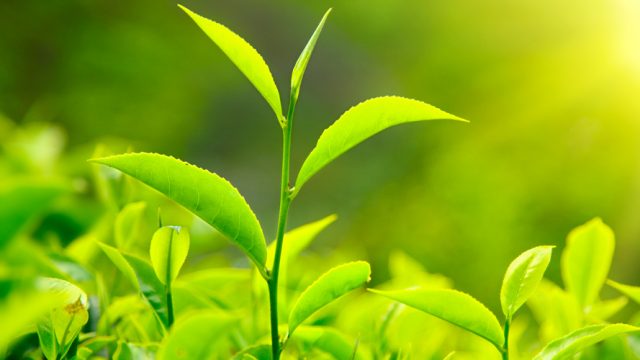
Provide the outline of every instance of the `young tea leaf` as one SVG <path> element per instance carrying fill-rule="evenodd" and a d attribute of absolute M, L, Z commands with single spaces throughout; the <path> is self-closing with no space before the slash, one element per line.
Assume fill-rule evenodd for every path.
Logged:
<path fill-rule="evenodd" d="M 561 271 L 564 282 L 568 291 L 574 295 L 584 310 L 596 301 L 609 272 L 615 245 L 614 233 L 601 219 L 596 218 L 571 231 L 567 240 L 567 245 L 562 256 Z"/>
<path fill-rule="evenodd" d="M 640 287 L 622 284 L 612 280 L 608 280 L 607 283 L 610 286 L 614 288 L 638 304 L 640 304 Z"/>
<path fill-rule="evenodd" d="M 305 320 L 315 312 L 336 299 L 357 288 L 369 281 L 371 271 L 370 266 L 367 262 L 361 261 L 357 261 L 338 266 L 331 269 L 322 275 L 308 287 L 302 293 L 293 306 L 289 318 L 289 335 L 293 334 L 294 330 Z"/>
<path fill-rule="evenodd" d="M 212 352 L 216 343 L 221 340 L 229 333 L 228 328 L 237 320 L 228 316 L 217 312 L 210 311 L 208 312 L 200 312 L 196 314 L 179 319 L 174 325 L 168 334 L 163 340 L 158 350 L 157 356 L 157 360 L 172 360 L 211 359 L 215 358 Z"/>
<path fill-rule="evenodd" d="M 117 169 L 139 180 L 177 202 L 215 228 L 241 248 L 256 265 L 263 275 L 266 275 L 265 265 L 266 259 L 266 243 L 261 227 L 255 215 L 240 193 L 228 181 L 217 175 L 172 157 L 158 154 L 146 153 L 132 153 L 95 159 L 93 161 Z"/>
<path fill-rule="evenodd" d="M 599 324 L 584 327 L 573 332 L 561 338 L 555 340 L 546 345 L 534 358 L 534 360 L 552 360 L 571 359 L 576 354 L 586 348 L 608 338 L 625 333 L 631 332 L 640 331 L 640 328 L 625 324 Z"/>
<path fill-rule="evenodd" d="M 170 286 L 179 274 L 180 270 L 186 259 L 188 253 L 190 240 L 189 234 L 187 230 L 176 226 L 166 226 L 157 230 L 153 235 L 150 246 L 150 256 L 152 265 L 159 280 L 166 286 Z"/>
<path fill-rule="evenodd" d="M 517 257 L 509 266 L 506 272 L 502 285 L 500 296 L 501 304 L 503 312 L 507 319 L 511 319 L 513 315 L 527 300 L 535 290 L 542 278 L 551 258 L 552 246 L 540 246 L 526 251 Z"/>
<path fill-rule="evenodd" d="M 384 296 L 449 322 L 475 334 L 491 342 L 496 348 L 501 349 L 504 342 L 504 335 L 501 327 L 495 315 L 476 299 L 465 293 L 449 289 L 429 289 L 415 288 L 411 289 L 392 291 L 385 291 L 372 289 L 368 291 Z"/>
<path fill-rule="evenodd" d="M 420 101 L 394 96 L 387 96 L 367 100 L 353 107 L 347 111 L 333 124 L 323 132 L 314 148 L 304 162 L 299 172 L 295 185 L 294 196 L 308 180 L 321 169 L 339 156 L 368 138 L 390 127 L 401 124 L 419 121 L 440 119 L 466 121 L 460 118 Z"/>
<path fill-rule="evenodd" d="M 274 112 L 279 122 L 282 124 L 283 120 L 280 95 L 272 75 L 268 66 L 260 54 L 249 43 L 226 27 L 218 23 L 201 16 L 181 5 L 177 5 L 188 14 L 205 33 L 222 51 L 249 80 L 265 99 Z"/>
<path fill-rule="evenodd" d="M 161 324 L 166 327 L 169 325 L 168 306 L 166 298 L 164 285 L 159 281 L 155 274 L 153 267 L 148 262 L 133 255 L 124 254 L 118 250 L 106 244 L 99 243 L 100 247 L 116 266 L 143 296 L 152 308 Z"/>
<path fill-rule="evenodd" d="M 325 23 L 327 18 L 331 11 L 331 9 L 327 10 L 296 62 L 292 72 L 291 83 L 291 94 L 293 99 L 297 100 L 299 93 L 301 83 L 307 66 L 312 53 Z"/>

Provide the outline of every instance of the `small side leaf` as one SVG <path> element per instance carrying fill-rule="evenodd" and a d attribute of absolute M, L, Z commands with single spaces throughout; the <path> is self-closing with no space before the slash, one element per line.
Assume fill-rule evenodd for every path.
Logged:
<path fill-rule="evenodd" d="M 535 290 L 542 279 L 551 258 L 552 246 L 540 246 L 526 251 L 517 257 L 509 266 L 503 280 L 500 296 L 501 304 L 503 312 L 507 319 L 511 319 L 513 315 L 527 300 Z"/>
<path fill-rule="evenodd" d="M 607 283 L 610 286 L 614 288 L 638 304 L 640 304 L 640 287 L 627 285 L 611 280 L 608 280 Z"/>
<path fill-rule="evenodd" d="M 312 53 L 325 23 L 327 18 L 331 11 L 329 8 L 326 12 L 303 50 L 295 64 L 292 74 L 291 81 L 291 93 L 293 98 L 297 100 L 299 93 L 301 83 L 307 66 Z"/>
<path fill-rule="evenodd" d="M 372 292 L 386 297 L 427 313 L 458 326 L 479 336 L 491 342 L 496 348 L 501 349 L 504 342 L 504 337 L 502 329 L 495 315 L 476 299 L 465 293 L 449 289 L 429 289 L 416 288 L 411 289 L 392 291 L 385 291 L 368 289 Z"/>
<path fill-rule="evenodd" d="M 568 236 L 567 245 L 562 256 L 561 271 L 563 280 L 568 291 L 574 295 L 584 310 L 595 302 L 602 287 L 608 275 L 613 255 L 615 244 L 614 233 L 601 219 L 596 218 L 572 230 Z"/>
<path fill-rule="evenodd" d="M 212 354 L 213 348 L 217 342 L 223 339 L 228 332 L 229 327 L 235 322 L 235 319 L 223 314 L 215 312 L 200 312 L 200 313 L 180 319 L 175 323 L 160 345 L 157 355 L 157 360 L 204 359 L 211 359 L 215 357 Z"/>
<path fill-rule="evenodd" d="M 370 266 L 367 262 L 361 261 L 357 261 L 338 266 L 331 269 L 322 275 L 306 289 L 302 293 L 293 306 L 289 318 L 289 334 L 291 335 L 300 324 L 315 312 L 336 299 L 357 288 L 369 281 L 371 271 Z"/>
<path fill-rule="evenodd" d="M 308 180 L 321 169 L 345 152 L 374 135 L 392 126 L 419 121 L 440 119 L 466 121 L 460 118 L 445 112 L 435 107 L 420 101 L 396 96 L 387 96 L 367 100 L 353 107 L 347 111 L 333 124 L 323 132 L 314 148 L 304 162 L 298 175 L 295 186 L 295 195 Z"/>
<path fill-rule="evenodd" d="M 574 355 L 586 348 L 608 338 L 625 333 L 631 332 L 640 331 L 640 328 L 626 324 L 599 324 L 584 327 L 551 342 L 544 347 L 534 358 L 534 360 L 551 360 L 570 359 Z"/>
<path fill-rule="evenodd" d="M 147 301 L 154 311 L 154 313 L 165 328 L 169 326 L 168 309 L 165 294 L 165 290 L 164 286 L 158 279 L 155 274 L 153 267 L 146 261 L 133 255 L 125 254 L 110 246 L 99 242 L 100 247 L 116 266 L 143 296 Z"/>
<path fill-rule="evenodd" d="M 283 120 L 280 95 L 272 75 L 268 66 L 260 54 L 246 41 L 241 37 L 223 25 L 201 16 L 181 5 L 177 5 L 188 14 L 205 33 L 222 51 L 247 78 L 261 94 L 273 110 L 280 122 L 284 121 Z"/>
<path fill-rule="evenodd" d="M 150 256 L 152 265 L 159 280 L 166 286 L 170 286 L 179 274 L 180 270 L 186 259 L 188 253 L 190 240 L 189 234 L 187 230 L 177 226 L 166 226 L 157 230 L 153 235 L 150 246 Z"/>
<path fill-rule="evenodd" d="M 255 215 L 238 190 L 222 177 L 195 166 L 169 156 L 150 153 L 131 153 L 94 159 L 92 161 L 117 169 L 135 178 L 167 196 L 201 218 L 226 236 L 243 250 L 256 265 L 263 275 L 266 275 L 265 265 L 266 259 L 266 243 L 261 227 Z"/>

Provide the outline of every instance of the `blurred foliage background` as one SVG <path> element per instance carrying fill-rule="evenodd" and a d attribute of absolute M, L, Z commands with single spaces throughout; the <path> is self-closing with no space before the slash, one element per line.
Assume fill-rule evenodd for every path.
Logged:
<path fill-rule="evenodd" d="M 282 93 L 286 93 L 293 63 L 326 8 L 334 8 L 305 77 L 294 133 L 293 164 L 297 169 L 323 129 L 353 104 L 373 96 L 395 94 L 423 100 L 472 121 L 469 125 L 441 122 L 417 124 L 391 130 L 349 153 L 309 183 L 292 209 L 291 228 L 335 212 L 340 219 L 314 246 L 323 254 L 346 248 L 373 263 L 375 283 L 386 279 L 388 253 L 400 248 L 419 260 L 429 271 L 445 274 L 460 288 L 497 309 L 499 284 L 508 262 L 525 249 L 540 244 L 563 244 L 569 230 L 595 216 L 601 216 L 617 234 L 617 247 L 611 277 L 627 283 L 639 283 L 640 214 L 640 3 L 634 0 L 506 1 L 404 1 L 356 0 L 341 2 L 276 0 L 192 1 L 184 5 L 233 29 L 258 48 L 269 64 Z M 143 0 L 124 2 L 97 0 L 3 0 L 0 4 L 0 109 L 5 118 L 0 123 L 3 158 L 0 169 L 3 181 L 26 173 L 41 177 L 80 176 L 91 171 L 86 162 L 98 144 L 108 144 L 114 153 L 129 149 L 169 153 L 219 173 L 234 183 L 250 202 L 270 237 L 274 236 L 277 211 L 281 133 L 267 105 L 245 79 L 172 1 Z M 50 214 L 43 221 L 56 223 L 59 237 L 70 240 L 88 231 L 101 209 L 86 196 L 58 202 L 55 209 L 65 209 L 65 220 Z M 36 160 L 32 167 L 9 160 L 23 155 Z M 553 260 L 549 277 L 559 281 L 559 258 Z"/>

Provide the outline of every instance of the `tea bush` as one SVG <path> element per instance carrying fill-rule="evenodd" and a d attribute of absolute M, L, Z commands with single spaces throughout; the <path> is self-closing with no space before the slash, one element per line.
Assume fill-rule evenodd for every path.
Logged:
<path fill-rule="evenodd" d="M 640 303 L 640 288 L 608 280 L 615 247 L 614 232 L 597 217 L 569 233 L 560 264 L 565 289 L 544 278 L 549 263 L 556 260 L 553 246 L 540 246 L 524 251 L 507 267 L 499 296 L 502 312 L 498 316 L 470 295 L 456 290 L 445 276 L 429 273 L 419 262 L 401 251 L 389 254 L 389 281 L 370 287 L 373 268 L 365 261 L 349 259 L 348 250 L 328 255 L 309 252 L 309 244 L 337 219 L 335 214 L 287 231 L 290 206 L 305 184 L 343 153 L 391 126 L 426 120 L 466 121 L 418 100 L 390 95 L 369 99 L 349 109 L 324 131 L 293 180 L 290 161 L 294 116 L 304 74 L 330 11 L 325 14 L 293 67 L 287 112 L 282 112 L 281 97 L 266 62 L 252 46 L 228 28 L 181 7 L 257 89 L 272 110 L 282 131 L 282 165 L 277 230 L 274 240 L 268 242 L 260 222 L 240 192 L 222 176 L 164 154 L 134 152 L 112 155 L 119 144 L 97 147 L 89 165 L 48 145 L 46 155 L 28 145 L 40 140 L 55 146 L 58 129 L 43 126 L 21 129 L 2 119 L 10 141 L 3 142 L 1 169 L 10 176 L 0 186 L 0 234 L 2 286 L 0 349 L 6 358 L 59 359 L 421 359 L 566 359 L 636 358 L 640 353 L 637 319 L 623 310 L 629 300 Z M 620 293 L 619 297 L 605 300 L 599 295 L 606 284 Z M 229 241 L 240 253 L 226 248 Z M 59 160 L 64 166 L 51 166 Z"/>

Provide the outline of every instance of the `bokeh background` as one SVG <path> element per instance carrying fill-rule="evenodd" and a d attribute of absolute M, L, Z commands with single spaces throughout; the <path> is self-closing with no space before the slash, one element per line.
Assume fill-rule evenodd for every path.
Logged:
<path fill-rule="evenodd" d="M 270 66 L 282 94 L 287 93 L 290 69 L 326 8 L 334 8 L 305 75 L 294 132 L 293 167 L 297 169 L 323 129 L 352 105 L 373 96 L 395 94 L 420 99 L 470 120 L 470 124 L 434 122 L 396 127 L 351 151 L 314 178 L 296 200 L 289 220 L 292 227 L 336 212 L 340 220 L 314 245 L 320 253 L 348 250 L 372 261 L 375 281 L 385 280 L 388 253 L 401 248 L 433 271 L 453 278 L 455 286 L 497 309 L 499 284 L 507 264 L 518 254 L 531 246 L 556 243 L 561 250 L 568 230 L 598 215 L 616 231 L 617 245 L 611 277 L 632 285 L 640 282 L 640 3 L 636 0 L 436 1 L 283 1 L 279 0 L 185 1 L 186 6 L 235 30 L 259 50 Z M 64 152 L 72 165 L 69 173 L 90 167 L 84 161 L 99 143 L 117 143 L 137 150 L 165 152 L 222 174 L 238 187 L 256 212 L 270 238 L 276 230 L 281 131 L 260 94 L 171 0 L 114 1 L 98 0 L 4 0 L 0 2 L 0 113 L 0 136 L 5 154 L 15 142 L 28 149 L 44 165 Z M 77 221 L 67 229 L 71 238 L 91 225 L 91 205 L 76 211 Z M 559 257 L 554 257 L 548 276 L 559 282 Z M 0 172 L 5 177 L 27 170 L 5 165 Z"/>

